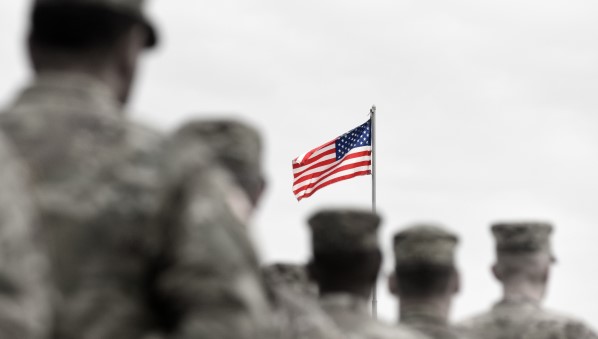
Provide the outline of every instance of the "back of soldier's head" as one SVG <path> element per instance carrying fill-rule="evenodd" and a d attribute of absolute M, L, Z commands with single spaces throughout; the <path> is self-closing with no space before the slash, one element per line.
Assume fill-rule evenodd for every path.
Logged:
<path fill-rule="evenodd" d="M 187 123 L 176 132 L 176 137 L 190 141 L 204 144 L 211 152 L 218 163 L 226 169 L 231 172 L 237 183 L 248 196 L 253 205 L 257 204 L 265 185 L 265 181 L 262 166 L 262 156 L 263 148 L 260 134 L 257 129 L 243 122 L 232 119 L 215 119 L 211 120 L 195 120 Z"/>
<path fill-rule="evenodd" d="M 423 298 L 453 294 L 458 289 L 456 285 L 457 273 L 455 263 L 455 249 L 458 242 L 458 236 L 440 226 L 432 224 L 417 224 L 397 233 L 394 237 L 393 242 L 395 257 L 396 292 L 400 297 Z"/>
<path fill-rule="evenodd" d="M 143 1 L 135 0 L 34 0 L 31 18 L 30 39 L 31 43 L 39 47 L 62 51 L 73 52 L 100 51 L 111 48 L 119 39 L 124 34 L 135 25 L 140 25 L 146 28 L 147 36 L 146 47 L 155 46 L 157 40 L 155 30 L 143 13 Z"/>
<path fill-rule="evenodd" d="M 368 211 L 356 209 L 328 209 L 319 211 L 310 217 L 308 221 L 312 235 L 312 273 L 321 286 L 343 287 L 353 283 L 360 284 L 373 284 L 377 276 L 381 261 L 381 254 L 378 242 L 378 229 L 381 219 L 378 215 Z"/>
<path fill-rule="evenodd" d="M 156 43 L 156 32 L 143 13 L 144 0 L 34 0 L 29 37 L 29 55 L 32 66 L 37 75 L 54 74 L 74 74 L 80 78 L 86 77 L 104 85 L 122 105 L 128 101 L 137 70 L 140 55 L 146 47 L 153 47 Z"/>
<path fill-rule="evenodd" d="M 551 263 L 555 261 L 550 241 L 550 237 L 553 229 L 551 224 L 540 222 L 518 221 L 516 222 L 504 222 L 496 223 L 491 227 L 496 244 L 496 254 L 497 260 L 494 270 L 497 277 L 501 280 L 516 278 L 524 278 L 534 280 L 545 280 L 547 277 L 547 270 Z"/>

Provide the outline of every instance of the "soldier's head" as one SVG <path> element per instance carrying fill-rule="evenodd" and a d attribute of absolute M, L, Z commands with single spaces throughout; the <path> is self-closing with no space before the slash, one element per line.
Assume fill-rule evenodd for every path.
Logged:
<path fill-rule="evenodd" d="M 262 268 L 262 271 L 266 284 L 272 288 L 282 288 L 291 290 L 299 294 L 312 297 L 317 296 L 317 287 L 309 278 L 306 265 L 301 264 L 283 263 L 273 263 Z"/>
<path fill-rule="evenodd" d="M 262 167 L 262 159 L 263 147 L 260 133 L 253 127 L 241 121 L 232 119 L 215 119 L 211 120 L 195 120 L 186 124 L 177 131 L 176 136 L 205 145 L 211 152 L 217 162 L 225 169 L 230 172 L 237 185 L 246 197 L 251 209 L 256 208 L 264 191 L 266 183 Z"/>
<path fill-rule="evenodd" d="M 32 10 L 28 43 L 31 62 L 34 70 L 38 73 L 60 71 L 83 73 L 103 81 L 112 89 L 121 103 L 125 103 L 128 99 L 140 55 L 143 50 L 154 46 L 157 41 L 155 30 L 144 14 L 144 0 L 34 0 Z"/>
<path fill-rule="evenodd" d="M 393 245 L 395 257 L 395 270 L 389 281 L 389 287 L 392 293 L 402 299 L 408 299 L 415 300 L 451 297 L 458 292 L 460 287 L 459 276 L 455 262 L 455 250 L 458 243 L 458 236 L 440 226 L 433 224 L 417 224 L 395 234 L 393 241 Z"/>
<path fill-rule="evenodd" d="M 368 211 L 353 209 L 328 209 L 319 211 L 310 217 L 308 221 L 312 236 L 312 259 L 308 266 L 310 276 L 318 283 L 321 295 L 340 292 L 353 294 L 362 297 L 367 297 L 377 278 L 381 263 L 382 257 L 378 241 L 378 228 L 382 218 Z"/>
<path fill-rule="evenodd" d="M 496 262 L 492 268 L 495 277 L 504 284 L 530 284 L 538 287 L 539 297 L 544 295 L 549 276 L 550 266 L 555 260 L 552 250 L 550 239 L 553 230 L 552 225 L 544 222 L 502 222 L 494 224 L 491 228 L 496 244 Z"/>

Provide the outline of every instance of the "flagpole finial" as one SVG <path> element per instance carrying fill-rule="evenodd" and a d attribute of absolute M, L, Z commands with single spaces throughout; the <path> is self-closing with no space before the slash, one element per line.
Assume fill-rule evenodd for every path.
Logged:
<path fill-rule="evenodd" d="M 376 107 L 377 106 L 373 105 L 370 111 L 370 114 L 375 114 L 376 112 Z"/>

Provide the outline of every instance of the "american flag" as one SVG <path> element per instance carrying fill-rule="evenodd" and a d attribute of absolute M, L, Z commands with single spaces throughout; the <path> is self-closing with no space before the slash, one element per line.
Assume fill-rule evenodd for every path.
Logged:
<path fill-rule="evenodd" d="M 360 176 L 371 174 L 372 157 L 371 136 L 371 120 L 348 132 L 294 159 L 292 163 L 294 180 L 293 185 L 293 192 L 298 201 L 311 196 L 320 189 L 337 182 Z"/>

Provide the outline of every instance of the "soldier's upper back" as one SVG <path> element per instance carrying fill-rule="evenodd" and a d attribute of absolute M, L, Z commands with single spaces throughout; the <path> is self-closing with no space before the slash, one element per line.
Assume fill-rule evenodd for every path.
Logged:
<path fill-rule="evenodd" d="M 517 338 L 532 339 L 543 339 L 552 338 L 556 339 L 591 338 L 597 338 L 596 334 L 589 328 L 581 322 L 552 312 L 541 309 L 539 306 L 530 302 L 507 302 L 503 301 L 494 306 L 490 311 L 467 320 L 460 324 L 461 327 L 475 335 L 490 339 L 513 339 Z"/>
<path fill-rule="evenodd" d="M 13 153 L 9 143 L 1 132 L 0 134 L 0 282 L 0 337 L 7 338 L 40 339 L 44 338 L 49 328 L 51 316 L 49 299 L 50 293 L 46 285 L 48 281 L 48 265 L 38 239 L 38 224 L 26 173 L 21 163 Z"/>
<path fill-rule="evenodd" d="M 401 314 L 401 319 L 400 324 L 404 325 L 407 327 L 420 332 L 433 339 L 471 339 L 474 337 L 467 336 L 457 328 L 446 321 L 438 318 L 423 314 L 415 313 L 409 314 Z"/>
<path fill-rule="evenodd" d="M 0 116 L 0 127 L 14 143 L 18 153 L 25 161 L 31 172 L 36 201 L 43 222 L 41 233 L 52 263 L 53 275 L 59 298 L 55 303 L 58 308 L 76 292 L 82 283 L 81 276 L 108 275 L 100 272 L 109 269 L 115 280 L 132 282 L 127 288 L 133 299 L 144 294 L 140 276 L 146 274 L 143 257 L 151 256 L 155 248 L 155 230 L 150 230 L 154 216 L 158 213 L 161 196 L 161 139 L 157 134 L 126 122 L 108 89 L 85 77 L 67 74 L 52 74 L 41 78 L 23 92 L 10 109 Z"/>
<path fill-rule="evenodd" d="M 384 339 L 388 338 L 417 339 L 421 339 L 426 337 L 419 333 L 400 326 L 395 326 L 383 323 L 372 318 L 368 313 L 367 302 L 359 298 L 356 298 L 347 294 L 339 294 L 337 295 L 325 296 L 321 298 L 321 306 L 331 317 L 339 327 L 349 335 L 353 335 L 357 338 L 367 338 Z"/>

